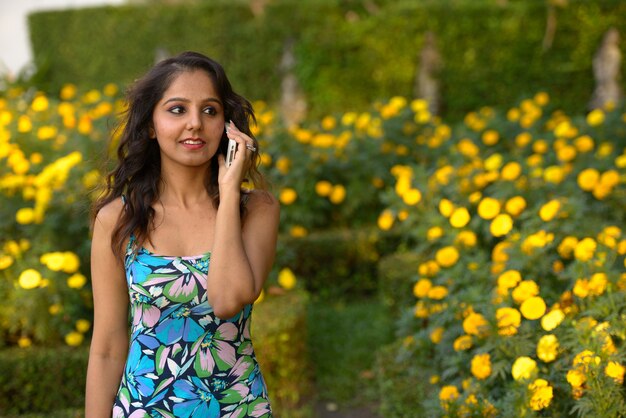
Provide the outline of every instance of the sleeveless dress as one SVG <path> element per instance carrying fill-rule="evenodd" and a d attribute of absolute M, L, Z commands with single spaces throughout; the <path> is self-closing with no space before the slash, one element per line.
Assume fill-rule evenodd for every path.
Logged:
<path fill-rule="evenodd" d="M 272 417 L 266 386 L 256 359 L 250 337 L 251 304 L 247 305 L 233 318 L 226 320 L 219 319 L 207 301 L 206 283 L 211 253 L 190 257 L 173 257 L 156 255 L 142 247 L 134 254 L 135 239 L 131 236 L 125 258 L 125 269 L 130 298 L 130 313 L 131 331 L 128 356 L 113 408 L 112 417 L 224 418 L 255 417 Z"/>

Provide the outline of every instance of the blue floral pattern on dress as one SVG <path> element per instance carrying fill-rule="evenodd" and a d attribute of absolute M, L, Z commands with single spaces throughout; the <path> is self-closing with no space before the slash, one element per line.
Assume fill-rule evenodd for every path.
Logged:
<path fill-rule="evenodd" d="M 142 247 L 135 254 L 132 250 L 135 240 L 132 236 L 125 256 L 125 267 L 130 299 L 130 316 L 131 330 L 129 352 L 121 381 L 113 407 L 113 417 L 219 418 L 272 417 L 266 386 L 256 359 L 250 338 L 250 325 L 252 305 L 247 305 L 233 318 L 222 320 L 216 316 L 207 301 L 206 283 L 211 253 L 195 257 L 172 257 L 156 255 Z"/>

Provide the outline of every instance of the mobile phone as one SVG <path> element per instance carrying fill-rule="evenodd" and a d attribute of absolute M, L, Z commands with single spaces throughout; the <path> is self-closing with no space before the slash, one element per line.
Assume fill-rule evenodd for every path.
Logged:
<path fill-rule="evenodd" d="M 228 143 L 226 155 L 225 162 L 226 167 L 229 167 L 234 159 L 236 150 L 237 150 L 237 142 L 229 138 Z M 230 122 L 225 123 L 226 134 L 228 135 L 228 133 L 230 126 Z"/>

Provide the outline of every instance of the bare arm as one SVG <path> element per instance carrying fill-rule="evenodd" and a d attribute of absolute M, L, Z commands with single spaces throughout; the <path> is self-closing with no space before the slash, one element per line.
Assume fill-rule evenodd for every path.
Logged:
<path fill-rule="evenodd" d="M 225 319 L 235 316 L 246 304 L 254 302 L 260 293 L 274 261 L 278 231 L 280 208 L 278 201 L 268 192 L 255 190 L 251 194 L 247 206 L 247 212 L 243 220 L 240 218 L 239 207 L 241 195 L 240 188 L 245 166 L 249 163 L 250 151 L 245 148 L 246 141 L 252 142 L 250 138 L 231 124 L 229 137 L 238 142 L 238 150 L 231 166 L 227 170 L 222 154 L 218 156 L 219 172 L 220 204 L 216 215 L 214 239 L 207 281 L 207 296 L 216 316 Z"/>
<path fill-rule="evenodd" d="M 91 270 L 94 305 L 94 328 L 90 349 L 86 389 L 86 418 L 111 417 L 114 399 L 121 380 L 128 349 L 128 312 L 129 300 L 125 277 L 123 262 L 114 255 L 111 246 L 111 234 L 122 207 L 121 199 L 104 207 L 97 216 L 94 226 L 91 253 Z"/>

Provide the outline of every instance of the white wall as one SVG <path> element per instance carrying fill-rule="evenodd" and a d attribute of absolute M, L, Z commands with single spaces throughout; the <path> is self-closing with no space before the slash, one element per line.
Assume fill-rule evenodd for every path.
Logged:
<path fill-rule="evenodd" d="M 121 4 L 126 0 L 0 0 L 0 73 L 16 74 L 33 59 L 27 26 L 27 15 L 34 11 L 84 7 L 108 4 Z"/>

